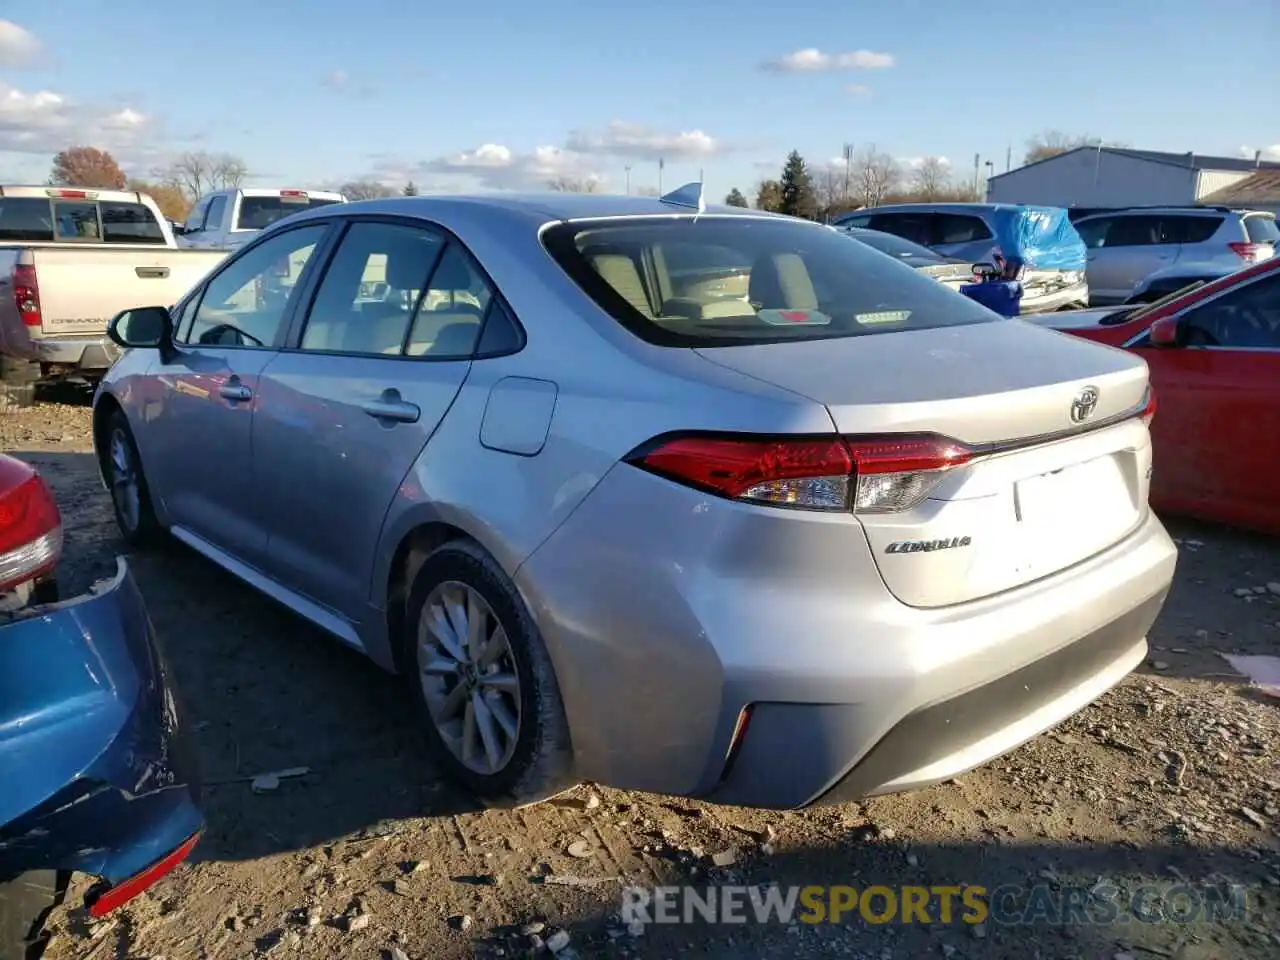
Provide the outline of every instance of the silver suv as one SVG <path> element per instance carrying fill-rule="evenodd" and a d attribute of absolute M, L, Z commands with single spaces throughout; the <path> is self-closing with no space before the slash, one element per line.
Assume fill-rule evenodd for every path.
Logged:
<path fill-rule="evenodd" d="M 1169 207 L 1165 208 L 1134 208 L 1081 218 L 1074 225 L 1087 246 L 1087 280 L 1093 305 L 1108 305 L 1126 302 L 1149 275 L 1176 265 L 1214 264 L 1231 271 L 1274 256 L 1280 236 L 1274 213 L 1238 210 L 1222 207 Z"/>

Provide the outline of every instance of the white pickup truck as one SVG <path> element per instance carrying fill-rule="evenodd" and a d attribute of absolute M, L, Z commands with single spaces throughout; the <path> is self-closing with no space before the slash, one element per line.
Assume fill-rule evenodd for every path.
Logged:
<path fill-rule="evenodd" d="M 50 187 L 5 187 L 0 187 L 0 403 L 30 404 L 35 383 L 74 378 L 94 384 L 115 360 L 117 349 L 106 337 L 107 322 L 121 310 L 142 305 L 172 305 L 227 255 L 222 251 L 178 250 L 172 231 L 151 197 L 134 192 Z"/>
<path fill-rule="evenodd" d="M 222 190 L 202 196 L 192 208 L 178 238 L 178 245 L 185 248 L 227 250 L 235 249 L 257 236 L 260 231 L 289 215 L 316 207 L 346 202 L 343 194 L 335 192 L 272 188 L 240 188 Z"/>

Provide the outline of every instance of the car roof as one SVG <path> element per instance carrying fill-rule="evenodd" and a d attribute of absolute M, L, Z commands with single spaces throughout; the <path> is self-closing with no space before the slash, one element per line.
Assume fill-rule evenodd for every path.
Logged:
<path fill-rule="evenodd" d="M 664 202 L 657 198 L 616 195 L 551 192 L 534 193 L 453 194 L 375 199 L 317 208 L 288 217 L 287 223 L 295 224 L 303 219 L 356 216 L 366 214 L 417 216 L 426 219 L 446 221 L 455 215 L 471 217 L 486 210 L 528 220 L 538 225 L 565 221 L 623 217 L 662 216 L 693 216 L 693 208 Z M 705 215 L 789 220 L 795 222 L 810 222 L 752 209 L 718 205 L 707 205 Z"/>
<path fill-rule="evenodd" d="M 978 213 L 1001 210 L 1013 211 L 1039 206 L 1030 204 L 966 202 L 933 202 L 921 201 L 890 204 L 864 208 L 853 212 L 851 216 L 889 212 L 937 212 Z"/>

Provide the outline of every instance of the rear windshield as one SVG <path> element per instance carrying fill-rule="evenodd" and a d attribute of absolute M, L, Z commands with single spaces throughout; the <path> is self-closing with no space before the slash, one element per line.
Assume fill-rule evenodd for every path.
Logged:
<path fill-rule="evenodd" d="M 71 199 L 48 199 L 36 197 L 0 198 L 0 242 L 87 242 L 165 244 L 165 240 L 159 221 L 146 206 L 136 203 Z"/>
<path fill-rule="evenodd" d="M 851 237 L 881 252 L 895 257 L 912 266 L 930 266 L 948 263 L 947 259 L 926 247 L 893 235 L 877 231 L 854 228 L 848 231 Z"/>
<path fill-rule="evenodd" d="M 1275 218 L 1262 215 L 1255 215 L 1245 218 L 1244 223 L 1250 243 L 1268 243 L 1275 244 L 1280 243 L 1280 230 L 1277 226 Z"/>
<path fill-rule="evenodd" d="M 269 196 L 246 196 L 241 199 L 236 230 L 261 230 L 292 214 L 340 202 L 332 199 L 275 197 Z"/>
<path fill-rule="evenodd" d="M 835 231 L 800 221 L 707 216 L 566 222 L 547 229 L 542 238 L 553 258 L 604 311 L 647 342 L 669 346 L 713 346 L 839 338 L 996 321 L 1003 318 L 935 281 Z"/>

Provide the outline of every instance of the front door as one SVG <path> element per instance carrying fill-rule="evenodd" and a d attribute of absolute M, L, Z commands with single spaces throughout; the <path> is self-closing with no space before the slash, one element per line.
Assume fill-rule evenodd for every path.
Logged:
<path fill-rule="evenodd" d="M 1179 318 L 1182 346 L 1161 348 L 1143 347 L 1138 350 L 1147 361 L 1159 406 L 1152 428 L 1154 451 L 1152 500 L 1175 510 L 1225 522 L 1280 531 L 1280 498 L 1274 481 L 1280 465 L 1280 349 L 1280 275 L 1273 273 L 1232 289 L 1185 311 Z"/>
<path fill-rule="evenodd" d="M 493 297 L 485 280 L 461 245 L 421 225 L 382 219 L 353 221 L 340 240 L 307 312 L 296 319 L 289 346 L 263 370 L 254 433 L 258 480 L 255 494 L 270 522 L 267 574 L 353 623 L 366 614 L 373 561 L 385 517 L 399 487 L 449 409 L 468 374 L 482 321 Z"/>
<path fill-rule="evenodd" d="M 286 329 L 294 288 L 328 229 L 327 224 L 311 224 L 281 233 L 226 263 L 187 303 L 180 317 L 175 354 L 168 363 L 160 361 L 151 369 L 151 381 L 158 386 L 158 403 L 148 406 L 148 446 L 146 468 L 162 495 L 171 521 L 250 565 L 260 560 L 266 540 L 253 483 L 252 419 L 258 404 L 259 375 L 274 355 Z"/>

